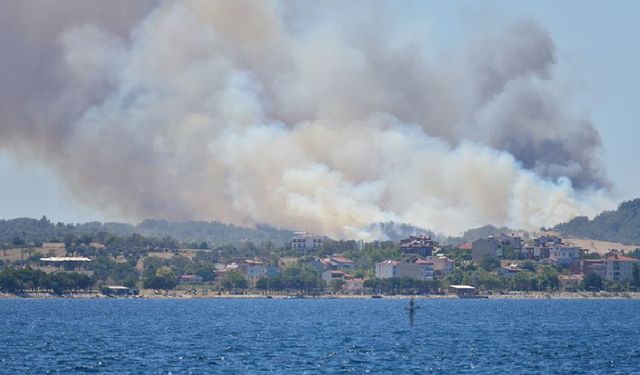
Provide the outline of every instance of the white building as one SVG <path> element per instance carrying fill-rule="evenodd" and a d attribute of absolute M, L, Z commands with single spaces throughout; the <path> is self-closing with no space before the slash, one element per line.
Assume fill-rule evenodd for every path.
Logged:
<path fill-rule="evenodd" d="M 400 277 L 407 277 L 419 280 L 433 280 L 433 261 L 429 260 L 418 260 L 414 263 L 408 263 L 391 260 L 386 260 L 376 264 L 375 271 L 375 276 L 382 279 Z"/>
<path fill-rule="evenodd" d="M 249 286 L 254 287 L 259 279 L 263 278 L 277 275 L 279 272 L 278 268 L 274 266 L 269 266 L 260 261 L 252 260 L 247 259 L 240 263 L 237 268 L 243 275 L 248 282 Z"/>
<path fill-rule="evenodd" d="M 552 262 L 562 266 L 569 266 L 575 260 L 580 258 L 581 252 L 581 248 L 574 246 L 560 245 L 556 245 L 551 247 L 549 251 L 549 257 Z"/>
<path fill-rule="evenodd" d="M 328 282 L 335 280 L 347 280 L 345 279 L 351 276 L 347 274 L 343 271 L 337 270 L 330 270 L 322 273 L 321 276 L 322 280 Z"/>
<path fill-rule="evenodd" d="M 296 250 L 305 251 L 309 251 L 318 249 L 322 248 L 322 236 L 312 234 L 305 232 L 295 232 L 293 237 L 291 241 L 291 248 Z"/>
<path fill-rule="evenodd" d="M 633 265 L 640 266 L 640 259 L 629 257 L 621 254 L 615 251 L 613 251 L 606 254 L 604 260 L 606 271 L 606 279 L 616 282 L 621 282 L 632 279 L 633 275 Z"/>

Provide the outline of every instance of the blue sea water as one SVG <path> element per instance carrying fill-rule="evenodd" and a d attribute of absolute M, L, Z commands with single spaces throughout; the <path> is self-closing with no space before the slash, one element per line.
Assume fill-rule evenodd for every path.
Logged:
<path fill-rule="evenodd" d="M 0 373 L 114 373 L 118 374 L 293 373 L 415 373 L 460 374 L 468 373 L 613 374 L 640 373 L 640 301 L 632 300 L 419 300 L 414 326 L 410 326 L 405 300 L 218 300 L 40 300 L 0 299 Z"/>

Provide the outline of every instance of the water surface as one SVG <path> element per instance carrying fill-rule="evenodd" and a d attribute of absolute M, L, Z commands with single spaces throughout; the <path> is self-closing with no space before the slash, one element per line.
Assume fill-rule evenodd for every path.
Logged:
<path fill-rule="evenodd" d="M 0 299 L 0 338 L 0 373 L 109 373 L 196 374 L 218 372 L 247 373 L 471 373 L 640 373 L 640 300 L 419 300 L 414 326 L 410 326 L 404 300 L 219 300 L 42 300 Z"/>

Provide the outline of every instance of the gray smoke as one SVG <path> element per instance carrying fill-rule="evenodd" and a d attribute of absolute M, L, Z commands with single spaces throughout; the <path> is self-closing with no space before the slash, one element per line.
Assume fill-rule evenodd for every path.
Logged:
<path fill-rule="evenodd" d="M 437 57 L 421 33 L 407 35 L 381 8 L 381 3 L 309 3 L 254 1 L 226 1 L 65 3 L 65 11 L 58 10 L 53 2 L 7 1 L 0 5 L 0 48 L 8 58 L 2 60 L 0 98 L 0 147 L 18 154 L 35 157 L 53 166 L 81 200 L 131 218 L 212 219 L 244 225 L 262 223 L 341 236 L 371 236 L 364 228 L 370 222 L 401 221 L 452 235 L 485 223 L 532 229 L 583 214 L 590 214 L 610 204 L 606 196 L 607 180 L 599 164 L 600 136 L 589 119 L 577 114 L 554 78 L 555 48 L 549 33 L 531 20 L 519 20 L 497 35 L 476 34 L 465 47 L 447 57 Z"/>

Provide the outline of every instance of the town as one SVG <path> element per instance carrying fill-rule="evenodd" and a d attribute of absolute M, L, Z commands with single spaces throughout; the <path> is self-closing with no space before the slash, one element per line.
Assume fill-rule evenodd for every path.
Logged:
<path fill-rule="evenodd" d="M 68 234 L 61 242 L 28 243 L 18 237 L 3 246 L 0 255 L 0 290 L 6 293 L 30 296 L 55 295 L 156 296 L 204 297 L 209 296 L 350 296 L 379 297 L 395 295 L 472 298 L 529 293 L 588 293 L 606 292 L 625 293 L 638 291 L 640 284 L 640 249 L 619 244 L 618 248 L 587 248 L 576 239 L 563 238 L 559 233 L 549 231 L 538 233 L 516 232 L 497 232 L 471 241 L 454 244 L 440 244 L 429 235 L 412 235 L 399 241 L 377 241 L 333 240 L 325 236 L 304 232 L 295 232 L 287 243 L 278 247 L 272 243 L 212 246 L 207 243 L 180 243 L 169 238 L 157 239 L 134 235 L 121 237 L 105 234 L 76 236 Z"/>

